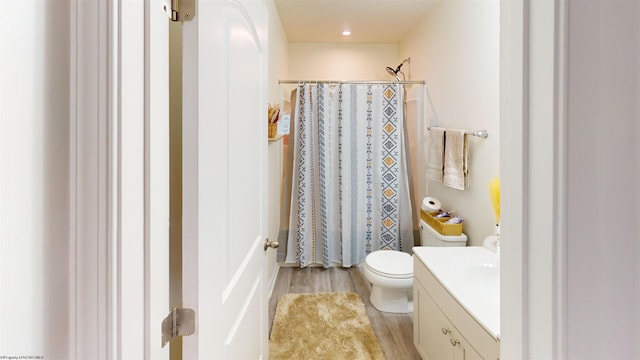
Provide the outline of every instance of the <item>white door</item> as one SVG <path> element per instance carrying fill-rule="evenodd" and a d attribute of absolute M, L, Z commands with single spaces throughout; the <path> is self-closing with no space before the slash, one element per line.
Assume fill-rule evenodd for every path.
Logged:
<path fill-rule="evenodd" d="M 263 247 L 267 230 L 266 212 L 267 156 L 266 107 L 267 12 L 262 1 L 208 1 L 200 0 L 195 18 L 183 24 L 183 282 L 183 306 L 196 310 L 198 321 L 196 334 L 182 339 L 184 359 L 252 359 L 267 358 L 267 301 L 265 281 L 266 255 Z"/>

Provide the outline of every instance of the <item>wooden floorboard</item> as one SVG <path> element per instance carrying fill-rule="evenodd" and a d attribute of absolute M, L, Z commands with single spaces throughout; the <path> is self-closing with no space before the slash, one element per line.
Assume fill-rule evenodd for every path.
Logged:
<path fill-rule="evenodd" d="M 366 311 L 384 354 L 387 360 L 404 360 L 421 359 L 413 344 L 413 325 L 410 314 L 393 314 L 381 312 L 372 306 L 369 299 L 371 286 L 366 279 L 360 266 L 355 266 L 350 268 L 333 267 L 326 269 L 315 267 L 298 268 L 292 267 L 280 267 L 269 303 L 269 329 L 271 329 L 277 303 L 281 296 L 287 293 L 349 292 L 354 292 L 360 296 L 365 306 Z"/>

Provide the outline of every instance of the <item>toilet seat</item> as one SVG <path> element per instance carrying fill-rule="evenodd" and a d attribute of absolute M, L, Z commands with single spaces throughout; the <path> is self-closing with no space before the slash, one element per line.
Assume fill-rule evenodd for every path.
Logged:
<path fill-rule="evenodd" d="M 365 264 L 372 273 L 388 278 L 397 279 L 407 279 L 413 277 L 413 264 L 411 255 L 398 251 L 390 251 L 381 250 L 370 253 L 365 259 Z"/>

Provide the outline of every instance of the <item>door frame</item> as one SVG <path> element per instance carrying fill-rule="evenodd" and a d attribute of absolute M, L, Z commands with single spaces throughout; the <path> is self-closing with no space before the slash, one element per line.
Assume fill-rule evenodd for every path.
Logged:
<path fill-rule="evenodd" d="M 168 234 L 168 199 L 155 203 L 153 209 L 149 203 L 149 179 L 166 169 L 150 156 L 150 146 L 168 149 L 168 121 L 166 133 L 150 130 L 150 116 L 164 116 L 150 102 L 150 93 L 155 90 L 150 84 L 149 53 L 162 50 L 150 46 L 150 26 L 159 26 L 149 15 L 155 6 L 160 13 L 162 4 L 157 0 L 133 1 L 119 0 L 97 1 L 70 1 L 70 185 L 69 284 L 69 359 L 102 358 L 169 358 L 151 349 L 151 344 L 160 344 L 160 322 L 156 321 L 158 308 L 163 306 L 161 301 L 151 300 L 149 280 L 157 265 L 149 261 L 150 237 L 156 235 L 156 243 L 162 243 L 162 237 Z M 154 181 L 152 192 L 168 188 L 168 171 L 165 181 Z M 166 223 L 166 234 L 154 233 L 152 225 Z M 168 314 L 168 292 L 165 306 Z"/>
<path fill-rule="evenodd" d="M 501 0 L 500 115 L 501 121 L 500 160 L 502 190 L 501 217 L 501 260 L 501 357 L 525 359 L 534 358 L 566 358 L 567 332 L 566 318 L 567 314 L 567 231 L 566 227 L 567 211 L 567 141 L 566 134 L 567 122 L 566 105 L 568 0 L 541 1 L 525 0 Z"/>
<path fill-rule="evenodd" d="M 113 258 L 112 240 L 115 220 L 111 212 L 112 197 L 116 190 L 110 160 L 112 115 L 110 106 L 112 73 L 112 60 L 109 55 L 112 25 L 108 23 L 115 2 L 82 2 L 70 1 L 70 142 L 69 146 L 70 164 L 69 285 L 69 358 L 114 358 L 114 329 L 111 317 L 115 287 L 113 286 L 114 266 L 108 262 Z"/>

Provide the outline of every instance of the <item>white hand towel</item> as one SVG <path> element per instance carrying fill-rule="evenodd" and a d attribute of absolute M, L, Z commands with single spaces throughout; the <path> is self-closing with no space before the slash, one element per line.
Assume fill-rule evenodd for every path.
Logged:
<path fill-rule="evenodd" d="M 447 129 L 445 136 L 444 165 L 444 169 L 443 184 L 454 189 L 463 190 L 467 187 L 468 181 L 468 158 L 467 143 L 465 134 L 465 130 L 455 129 Z"/>
<path fill-rule="evenodd" d="M 431 127 L 429 134 L 429 148 L 427 166 L 427 179 L 442 183 L 443 179 L 444 157 L 444 142 L 445 128 Z"/>

